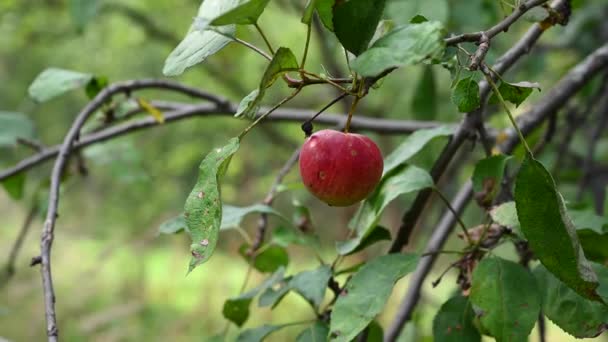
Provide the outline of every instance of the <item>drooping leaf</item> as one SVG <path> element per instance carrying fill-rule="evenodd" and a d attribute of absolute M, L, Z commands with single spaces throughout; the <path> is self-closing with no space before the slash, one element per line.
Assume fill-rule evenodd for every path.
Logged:
<path fill-rule="evenodd" d="M 222 219 L 222 207 L 220 195 L 220 183 L 221 179 L 225 173 L 232 157 L 238 149 L 240 143 L 238 138 L 233 138 L 225 147 L 215 149 L 207 155 L 200 165 L 199 170 L 199 177 L 185 204 L 185 216 L 188 229 L 190 233 L 192 241 L 191 250 L 192 258 L 190 262 L 189 273 L 197 266 L 207 261 L 212 254 L 216 246 L 221 225 Z"/>
<path fill-rule="evenodd" d="M 474 316 L 474 312 L 468 298 L 458 295 L 451 298 L 442 305 L 435 317 L 433 321 L 433 333 L 434 341 L 439 342 L 477 342 L 481 341 L 481 335 L 473 323 Z"/>
<path fill-rule="evenodd" d="M 11 198 L 15 200 L 19 200 L 23 198 L 25 187 L 26 176 L 26 172 L 20 172 L 7 178 L 1 181 L 0 182 Z"/>
<path fill-rule="evenodd" d="M 250 248 L 249 244 L 243 244 L 239 249 L 239 254 L 250 263 L 253 261 L 254 268 L 263 273 L 273 272 L 280 268 L 288 265 L 289 261 L 289 256 L 286 249 L 280 246 L 274 245 L 263 246 L 255 255 L 255 258 L 248 253 Z"/>
<path fill-rule="evenodd" d="M 142 98 L 137 98 L 137 101 L 140 107 L 143 109 L 155 119 L 157 123 L 161 124 L 165 122 L 164 117 L 161 111 L 149 102 Z"/>
<path fill-rule="evenodd" d="M 420 63 L 426 60 L 437 60 L 441 58 L 445 49 L 445 44 L 443 38 L 445 34 L 443 26 L 440 22 L 433 21 L 407 25 L 399 27 L 377 40 L 370 48 L 355 59 L 351 64 L 352 69 L 363 76 L 375 76 L 387 69 Z"/>
<path fill-rule="evenodd" d="M 433 68 L 431 66 L 427 66 L 418 81 L 412 102 L 412 109 L 414 118 L 424 120 L 434 120 L 437 114 L 437 89 L 433 72 Z"/>
<path fill-rule="evenodd" d="M 533 276 L 522 266 L 514 262 L 496 257 L 489 257 L 482 260 L 475 269 L 472 276 L 472 283 L 470 295 L 470 301 L 482 311 L 480 319 L 481 323 L 498 342 L 505 341 L 519 341 L 526 340 L 537 320 L 540 310 L 540 292 Z"/>
<path fill-rule="evenodd" d="M 543 313 L 554 323 L 558 325 L 561 329 L 577 338 L 585 338 L 596 337 L 604 331 L 608 329 L 608 307 L 604 304 L 588 300 L 578 294 L 558 279 L 552 274 L 542 265 L 538 265 L 533 272 L 540 288 L 542 288 L 542 305 Z M 608 270 L 603 266 L 594 264 L 593 267 L 603 282 L 608 283 Z"/>
<path fill-rule="evenodd" d="M 376 191 L 367 199 L 363 203 L 349 224 L 350 228 L 356 231 L 355 237 L 343 242 L 338 242 L 336 246 L 338 251 L 342 255 L 352 254 L 376 229 L 375 229 L 384 209 L 395 199 L 401 195 L 417 191 L 434 186 L 432 178 L 425 170 L 414 166 L 399 168 L 384 177 Z"/>
<path fill-rule="evenodd" d="M 48 68 L 38 75 L 28 89 L 28 93 L 31 98 L 38 102 L 44 102 L 61 95 L 71 90 L 85 87 L 94 76 L 90 74 L 77 72 L 69 70 L 54 68 Z"/>
<path fill-rule="evenodd" d="M 229 205 L 223 205 L 223 212 L 221 226 L 221 230 L 236 228 L 240 227 L 241 223 L 245 216 L 255 213 L 263 213 L 271 215 L 278 217 L 287 222 L 290 222 L 283 215 L 271 207 L 267 205 L 259 204 L 255 204 L 250 206 L 244 207 L 240 207 Z"/>
<path fill-rule="evenodd" d="M 262 307 L 268 306 L 275 307 L 286 294 L 292 290 L 300 295 L 311 304 L 317 310 L 324 298 L 328 281 L 331 276 L 331 270 L 327 265 L 323 265 L 316 269 L 308 271 L 304 271 L 284 279 L 281 285 L 278 289 L 269 288 L 260 296 L 259 305 Z"/>
<path fill-rule="evenodd" d="M 333 16 L 333 8 L 336 0 L 316 0 L 316 9 L 320 19 L 324 26 L 329 30 L 333 32 L 334 31 Z"/>
<path fill-rule="evenodd" d="M 159 234 L 175 234 L 181 232 L 182 230 L 187 231 L 187 227 L 184 215 L 181 214 L 168 220 L 162 223 L 159 228 Z"/>
<path fill-rule="evenodd" d="M 281 267 L 261 284 L 257 287 L 237 297 L 226 300 L 223 307 L 223 316 L 240 327 L 245 323 L 249 316 L 249 310 L 250 304 L 255 296 L 259 293 L 264 291 L 274 285 L 282 279 L 285 269 Z"/>
<path fill-rule="evenodd" d="M 497 87 L 500 93 L 504 100 L 513 103 L 516 107 L 523 103 L 528 96 L 532 93 L 533 89 L 538 89 L 540 92 L 540 85 L 537 83 L 526 82 L 512 83 L 503 82 Z M 500 103 L 496 95 L 493 93 L 489 100 L 489 103 L 494 104 Z"/>
<path fill-rule="evenodd" d="M 265 94 L 267 88 L 271 86 L 280 75 L 290 71 L 296 71 L 299 69 L 297 59 L 291 50 L 282 46 L 276 52 L 272 60 L 266 69 L 257 92 L 250 93 L 241 103 L 235 117 L 239 117 L 244 116 L 250 118 L 254 118 L 259 109 L 260 103 Z"/>
<path fill-rule="evenodd" d="M 98 0 L 69 0 L 69 11 L 73 21 L 78 30 L 83 30 L 90 21 L 94 18 L 97 13 L 99 6 Z"/>
<path fill-rule="evenodd" d="M 0 147 L 7 147 L 16 146 L 18 138 L 31 139 L 35 137 L 34 123 L 26 116 L 20 113 L 0 111 Z"/>
<path fill-rule="evenodd" d="M 190 28 L 186 36 L 170 54 L 165 62 L 163 70 L 163 74 L 167 76 L 176 76 L 181 74 L 188 68 L 202 62 L 208 57 L 216 53 L 233 40 L 226 36 L 233 36 L 235 32 L 235 25 L 229 25 L 217 27 L 217 32 L 210 30 L 205 30 L 206 26 L 197 28 L 196 21 Z M 224 13 L 230 10 L 239 4 L 239 0 L 204 0 L 201 5 L 198 12 L 198 17 L 207 23 Z"/>
<path fill-rule="evenodd" d="M 480 160 L 475 166 L 472 178 L 473 186 L 478 202 L 486 205 L 490 205 L 498 193 L 500 189 L 505 167 L 511 156 L 501 155 L 494 155 Z"/>
<path fill-rule="evenodd" d="M 338 39 L 345 49 L 356 55 L 360 54 L 366 50 L 372 38 L 383 13 L 386 0 L 351 0 L 349 1 L 337 1 L 333 7 L 333 25 L 334 31 Z"/>
<path fill-rule="evenodd" d="M 280 325 L 268 325 L 266 324 L 259 327 L 251 329 L 247 329 L 240 333 L 236 340 L 238 342 L 259 342 L 263 341 L 266 337 L 275 332 L 289 325 L 290 324 Z"/>
<path fill-rule="evenodd" d="M 414 255 L 402 254 L 389 254 L 372 259 L 356 273 L 348 283 L 343 293 L 337 300 L 331 314 L 330 335 L 334 341 L 349 341 L 356 337 L 375 317 L 384 307 L 397 280 L 414 270 L 418 261 L 418 257 Z"/>
<path fill-rule="evenodd" d="M 480 96 L 478 83 L 471 77 L 464 78 L 458 81 L 458 82 L 453 90 L 451 98 L 452 102 L 457 106 L 459 111 L 464 113 L 472 111 L 476 109 L 480 106 Z"/>
<path fill-rule="evenodd" d="M 247 25 L 255 24 L 263 12 L 270 0 L 249 0 L 215 18 L 211 23 L 211 25 L 220 26 L 232 24 Z"/>
<path fill-rule="evenodd" d="M 296 338 L 296 342 L 327 342 L 327 337 L 329 332 L 329 328 L 325 322 L 317 321 L 302 331 Z"/>
<path fill-rule="evenodd" d="M 385 158 L 384 165 L 383 176 L 407 161 L 419 152 L 432 140 L 437 137 L 441 137 L 451 135 L 454 131 L 454 127 L 448 126 L 440 126 L 435 128 L 419 130 L 410 135 L 392 152 Z"/>
<path fill-rule="evenodd" d="M 527 155 L 521 167 L 516 179 L 514 192 L 517 212 L 521 230 L 536 256 L 548 270 L 582 296 L 594 300 L 601 300 L 596 292 L 598 285 L 597 277 L 586 258 L 579 242 L 575 228 L 568 215 L 561 195 L 556 189 L 553 178 L 540 162 Z"/>

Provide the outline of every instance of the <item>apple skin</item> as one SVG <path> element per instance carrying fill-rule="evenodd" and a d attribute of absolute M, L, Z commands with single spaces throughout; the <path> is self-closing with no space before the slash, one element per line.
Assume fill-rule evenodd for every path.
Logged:
<path fill-rule="evenodd" d="M 318 198 L 331 206 L 349 206 L 366 198 L 377 186 L 381 178 L 383 170 L 383 160 L 381 152 L 375 143 L 369 138 L 363 135 L 350 133 L 344 133 L 339 131 L 326 129 L 319 131 L 307 138 L 301 150 L 299 163 L 301 176 L 304 184 L 309 191 Z"/>

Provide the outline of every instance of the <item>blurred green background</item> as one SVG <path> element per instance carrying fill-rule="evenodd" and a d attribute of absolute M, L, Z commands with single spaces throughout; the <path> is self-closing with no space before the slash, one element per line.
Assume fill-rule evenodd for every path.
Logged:
<path fill-rule="evenodd" d="M 53 252 L 53 268 L 60 333 L 67 341 L 200 341 L 222 331 L 226 323 L 221 313 L 224 300 L 239 293 L 248 265 L 236 252 L 243 239 L 235 230 L 223 232 L 213 259 L 186 277 L 189 240 L 185 234 L 157 236 L 158 225 L 179 213 L 196 177 L 198 164 L 207 152 L 240 132 L 248 123 L 226 116 L 188 119 L 132 134 L 85 150 L 84 155 L 88 177 L 73 176 L 64 184 Z M 108 76 L 110 82 L 142 78 L 162 78 L 163 61 L 189 28 L 201 1 L 140 0 L 100 1 L 94 13 L 80 13 L 75 5 L 80 1 L 56 0 L 0 0 L 0 110 L 23 113 L 33 120 L 39 141 L 46 145 L 59 144 L 78 111 L 88 102 L 85 93 L 78 90 L 40 106 L 27 98 L 27 88 L 36 75 L 49 66 Z M 536 92 L 517 112 L 523 112 L 602 39 L 597 31 L 607 12 L 606 1 L 573 1 L 574 14 L 568 26 L 549 29 L 531 55 L 523 59 L 505 79 L 512 81 L 539 81 L 544 92 Z M 461 116 L 450 102 L 450 76 L 447 70 L 437 67 L 406 67 L 391 74 L 360 106 L 360 112 L 372 117 L 460 122 Z M 298 123 L 267 123 L 252 132 L 233 161 L 223 184 L 223 201 L 236 206 L 261 202 L 284 162 L 304 139 Z M 0 291 L 0 337 L 13 341 L 40 341 L 45 339 L 44 309 L 38 268 L 27 267 L 32 256 L 38 255 L 42 216 L 37 215 L 17 262 L 16 274 Z M 238 101 L 256 88 L 266 63 L 261 57 L 233 43 L 205 63 L 190 69 L 176 80 Z M 391 1 L 385 14 L 401 24 L 418 13 L 445 23 L 450 32 L 468 32 L 490 27 L 506 14 L 500 0 L 455 0 Z M 280 194 L 275 204 L 288 218 L 294 214 L 294 198 L 310 208 L 314 230 L 320 236 L 322 257 L 327 260 L 335 258 L 334 242 L 348 236 L 346 225 L 356 208 L 329 208 L 299 189 Z M 0 191 L 0 265 L 4 264 L 17 233 L 33 203 L 39 203 L 34 191 L 49 178 L 50 163 L 28 172 L 25 198 L 16 202 Z M 298 56 L 302 52 L 306 33 L 297 11 L 306 1 L 273 1 L 260 20 L 274 46 L 289 46 Z M 448 274 L 436 289 L 427 284 L 414 320 L 403 335 L 403 341 L 430 341 L 433 315 L 455 289 L 455 272 Z M 245 327 L 313 319 L 315 314 L 301 297 L 291 293 L 274 311 L 252 307 L 252 314 Z M 320 53 L 322 40 L 342 73 L 346 67 L 334 36 L 314 34 L 308 66 L 317 73 L 327 72 L 332 64 Z M 473 163 L 483 155 L 477 146 L 471 158 L 459 160 L 466 166 L 450 171 L 439 186 L 450 196 L 471 176 Z M 331 100 L 335 94 L 322 86 L 307 88 L 289 107 L 319 109 Z M 523 19 L 494 41 L 487 60 L 492 61 L 519 38 L 532 23 Z M 443 208 L 436 200 L 417 229 L 409 250 L 420 251 Z M 307 248 L 290 246 L 288 274 L 316 267 L 315 255 Z M 395 232 L 411 198 L 403 198 L 391 205 L 381 223 Z M 399 282 L 380 321 L 386 327 L 407 287 L 408 277 Z M 437 140 L 416 157 L 415 164 L 429 169 L 446 140 Z M 32 153 L 25 147 L 0 149 L 0 166 L 5 167 Z M 566 198 L 575 193 L 577 182 L 571 167 L 556 174 Z M 404 136 L 382 136 L 370 133 L 386 155 Z M 386 242 L 346 259 L 347 266 L 387 250 Z M 291 341 L 304 326 L 296 326 L 274 334 L 270 340 Z M 463 219 L 470 225 L 481 223 L 482 210 L 471 204 Z M 264 101 L 270 106 L 290 91 L 286 87 L 276 85 Z M 573 339 L 549 323 L 548 341 L 569 341 Z M 261 46 L 262 42 L 253 30 L 239 27 L 239 37 Z M 145 99 L 186 100 L 190 99 L 158 92 L 143 92 Z M 490 123 L 496 128 L 508 127 L 507 119 L 498 108 Z M 254 214 L 243 222 L 242 228 L 254 236 L 257 218 Z M 597 152 L 599 160 L 608 160 L 608 140 L 602 138 Z M 450 262 L 450 257 L 441 257 L 430 280 L 435 279 Z M 584 136 L 575 136 L 573 151 L 584 155 Z M 541 157 L 548 163 L 555 161 L 556 152 L 549 148 Z M 292 170 L 285 182 L 299 183 L 298 171 Z M 249 288 L 259 283 L 265 275 L 254 274 Z M 504 247 L 498 254 L 515 255 L 511 247 Z M 460 247 L 462 242 L 455 237 L 447 246 Z M 594 83 L 580 97 L 581 103 L 593 89 Z M 329 111 L 343 114 L 340 103 Z M 238 330 L 232 327 L 228 336 L 235 336 Z M 271 219 L 270 228 L 280 223 Z"/>

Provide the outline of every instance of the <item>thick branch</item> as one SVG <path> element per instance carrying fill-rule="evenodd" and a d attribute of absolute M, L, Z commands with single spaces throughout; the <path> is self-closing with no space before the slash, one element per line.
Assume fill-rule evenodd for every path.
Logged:
<path fill-rule="evenodd" d="M 442 123 L 437 122 L 379 119 L 367 118 L 362 115 L 358 115 L 351 121 L 351 128 L 356 131 L 366 130 L 386 134 L 404 134 L 411 133 L 417 130 L 436 127 Z M 236 110 L 236 104 L 230 104 L 224 109 L 216 105 L 205 104 L 197 105 L 190 105 L 162 102 L 156 108 L 173 110 L 164 114 L 165 124 L 195 117 L 205 117 L 214 115 L 225 116 L 232 116 Z M 160 126 L 154 118 L 149 117 L 137 121 L 126 123 L 108 128 L 101 131 L 82 136 L 73 146 L 73 150 L 78 150 L 87 146 L 140 130 Z M 55 157 L 59 152 L 60 146 L 56 145 L 45 149 L 39 153 L 22 160 L 16 166 L 0 171 L 0 181 L 16 174 L 30 169 Z M 283 122 L 304 122 L 316 113 L 310 110 L 282 108 L 272 114 L 266 121 Z M 331 114 L 325 114 L 319 117 L 314 121 L 319 124 L 336 125 L 343 123 L 346 119 L 345 115 Z M 152 102 L 156 106 L 158 102 Z M 264 108 L 259 112 L 265 112 Z"/>
<path fill-rule="evenodd" d="M 537 104 L 528 112 L 521 116 L 517 123 L 523 134 L 528 135 L 558 110 L 603 68 L 608 68 L 608 44 L 605 44 L 580 63 L 573 69 Z M 395 341 L 404 325 L 409 319 L 419 299 L 422 285 L 428 275 L 437 256 L 451 232 L 456 222 L 455 217 L 450 213 L 445 213 L 432 235 L 425 249 L 424 255 L 421 259 L 414 274 L 395 320 L 385 335 L 385 341 Z M 454 198 L 453 205 L 460 213 L 472 197 L 473 191 L 471 183 L 467 182 Z M 508 138 L 501 146 L 501 151 L 506 154 L 511 153 L 519 143 L 519 139 L 514 129 L 509 129 Z"/>

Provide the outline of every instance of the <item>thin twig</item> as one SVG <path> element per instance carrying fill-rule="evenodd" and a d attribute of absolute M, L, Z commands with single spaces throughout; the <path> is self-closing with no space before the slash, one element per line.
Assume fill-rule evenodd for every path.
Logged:
<path fill-rule="evenodd" d="M 4 284 L 5 286 L 15 273 L 15 266 L 17 258 L 26 237 L 29 232 L 36 214 L 38 211 L 38 206 L 36 201 L 35 201 L 28 212 L 10 252 L 9 257 L 6 263 L 5 270 L 5 276 L 1 278 L 2 282 L 0 282 L 0 289 Z"/>
<path fill-rule="evenodd" d="M 163 127 L 170 123 L 197 117 L 202 118 L 210 116 L 231 116 L 236 112 L 237 104 L 220 105 L 222 106 L 205 104 L 196 105 L 188 104 L 173 104 L 173 110 L 164 113 L 165 123 L 161 125 L 153 118 L 149 117 L 136 121 L 110 127 L 98 132 L 82 136 L 73 146 L 74 151 L 79 149 L 137 131 L 154 127 Z M 355 131 L 371 131 L 386 134 L 409 134 L 421 129 L 433 128 L 439 126 L 441 122 L 382 119 L 370 118 L 358 114 L 351 122 L 351 129 Z M 29 170 L 55 157 L 59 153 L 60 145 L 55 145 L 47 148 L 41 152 L 19 161 L 15 166 L 0 171 L 0 181 L 1 181 L 20 172 Z M 267 121 L 278 122 L 303 122 L 311 118 L 316 112 L 308 109 L 280 108 L 273 115 L 269 117 Z M 335 125 L 343 123 L 345 119 L 344 115 L 327 113 L 315 119 L 316 124 Z M 262 112 L 269 108 L 261 108 Z M 165 104 L 168 110 L 169 104 Z"/>

